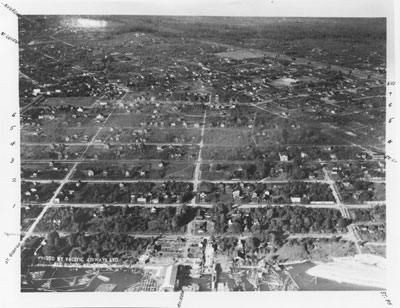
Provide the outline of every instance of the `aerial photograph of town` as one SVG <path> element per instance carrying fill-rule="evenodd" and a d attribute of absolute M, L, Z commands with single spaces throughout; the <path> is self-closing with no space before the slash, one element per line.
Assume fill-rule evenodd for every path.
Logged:
<path fill-rule="evenodd" d="M 386 256 L 385 122 L 386 114 L 386 18 L 210 17 L 190 16 L 76 15 L 20 15 L 18 19 L 19 51 L 19 84 L 21 176 L 21 292 L 137 292 L 319 291 L 386 290 Z"/>

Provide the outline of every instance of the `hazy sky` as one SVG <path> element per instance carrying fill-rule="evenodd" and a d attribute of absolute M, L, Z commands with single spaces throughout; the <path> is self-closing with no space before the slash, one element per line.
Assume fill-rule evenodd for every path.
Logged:
<path fill-rule="evenodd" d="M 381 17 L 393 13 L 392 0 L 119 0 L 115 1 L 105 0 L 55 0 L 51 1 L 47 0 L 37 0 L 33 1 L 23 0 L 9 1 L 21 14 L 108 14 L 151 15 L 155 14 L 166 15 L 210 15 L 225 16 L 229 15 L 244 16 L 325 16 Z"/>

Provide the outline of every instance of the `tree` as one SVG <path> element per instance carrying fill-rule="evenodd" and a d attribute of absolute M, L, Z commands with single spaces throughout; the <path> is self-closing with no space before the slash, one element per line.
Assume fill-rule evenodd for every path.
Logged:
<path fill-rule="evenodd" d="M 346 226 L 348 225 L 347 219 L 342 217 L 340 217 L 338 221 L 337 225 L 339 229 L 343 229 L 347 227 Z"/>
<path fill-rule="evenodd" d="M 298 166 L 297 165 L 293 167 L 292 172 L 293 179 L 304 179 L 306 176 L 306 174 L 304 170 Z"/>
<path fill-rule="evenodd" d="M 49 233 L 48 232 L 47 238 L 46 245 L 53 246 L 55 246 L 56 242 L 58 241 L 60 237 L 58 232 L 55 230 L 54 230 Z"/>
<path fill-rule="evenodd" d="M 282 131 L 282 136 L 284 143 L 287 143 L 289 137 L 289 133 L 287 129 L 285 128 L 283 128 Z"/>
<path fill-rule="evenodd" d="M 59 240 L 60 238 L 58 232 L 54 230 L 49 233 L 48 232 L 47 239 L 45 246 L 43 248 L 43 253 L 47 256 L 51 256 L 56 257 L 58 254 L 59 244 Z"/>
<path fill-rule="evenodd" d="M 76 233 L 71 233 L 68 237 L 68 244 L 70 247 L 74 247 L 76 244 Z"/>
<path fill-rule="evenodd" d="M 182 203 L 184 203 L 188 202 L 193 199 L 193 198 L 195 195 L 195 193 L 193 192 L 185 192 L 183 196 L 182 197 Z"/>
<path fill-rule="evenodd" d="M 272 219 L 270 218 L 274 217 L 274 210 L 275 209 L 271 208 L 267 210 L 266 216 L 268 219 Z"/>
<path fill-rule="evenodd" d="M 175 215 L 173 218 L 171 223 L 173 228 L 176 228 L 182 226 L 183 221 L 181 216 L 179 215 Z"/>
<path fill-rule="evenodd" d="M 239 234 L 243 232 L 241 225 L 237 222 L 236 222 L 232 224 L 231 224 L 229 228 L 229 232 L 236 234 Z"/>
<path fill-rule="evenodd" d="M 332 230 L 333 226 L 331 217 L 327 217 L 324 222 L 323 228 L 325 231 L 329 231 Z"/>
<path fill-rule="evenodd" d="M 250 251 L 253 251 L 259 247 L 261 243 L 261 241 L 258 237 L 253 235 L 254 236 L 250 236 L 252 237 L 247 238 L 246 243 L 246 249 Z"/>
<path fill-rule="evenodd" d="M 253 164 L 249 165 L 246 169 L 246 173 L 247 171 L 248 178 L 253 178 L 255 173 L 257 170 L 257 166 Z"/>

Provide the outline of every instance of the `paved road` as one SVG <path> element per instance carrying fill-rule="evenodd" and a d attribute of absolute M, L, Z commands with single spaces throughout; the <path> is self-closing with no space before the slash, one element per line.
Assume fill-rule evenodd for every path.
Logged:
<path fill-rule="evenodd" d="M 134 142 L 106 142 L 94 141 L 92 145 L 95 146 L 102 146 L 104 147 L 108 145 L 112 146 L 121 145 L 143 145 L 166 146 L 195 146 L 200 145 L 197 143 L 184 143 L 176 142 L 178 143 L 171 142 L 173 143 L 151 142 L 147 142 L 143 143 L 139 142 L 138 143 Z M 21 142 L 22 145 L 31 146 L 46 146 L 61 145 L 59 144 L 70 146 L 79 146 L 86 145 L 89 143 L 85 142 Z"/>
<path fill-rule="evenodd" d="M 386 223 L 385 221 L 362 221 L 358 222 L 354 222 L 353 225 L 356 226 L 360 225 L 369 226 L 377 226 L 382 225 Z"/>
<path fill-rule="evenodd" d="M 334 197 L 335 197 L 336 203 L 339 207 L 340 211 L 342 212 L 342 216 L 348 219 L 351 219 L 351 216 L 347 206 L 345 206 L 342 202 L 339 191 L 335 182 L 330 177 L 329 173 L 325 167 L 323 167 L 323 170 L 325 178 L 329 184 Z M 355 244 L 357 250 L 359 254 L 363 254 L 360 245 L 361 239 L 354 225 L 350 224 L 350 225 L 346 227 L 348 228 L 350 236 Z"/>
<path fill-rule="evenodd" d="M 22 158 L 21 161 L 23 163 L 44 163 L 57 162 L 64 163 L 85 162 L 113 163 L 116 163 L 149 162 L 159 162 L 163 159 L 145 159 L 147 158 L 140 159 L 136 158 L 128 159 L 86 159 L 82 161 L 78 159 L 57 160 L 55 159 L 26 159 Z M 212 159 L 214 160 L 206 159 L 202 159 L 202 164 L 245 164 L 254 163 L 254 160 L 224 160 Z M 330 163 L 349 162 L 360 162 L 360 160 L 351 159 L 343 160 L 332 160 L 334 161 L 326 160 L 313 160 L 307 161 L 307 163 L 326 164 Z M 171 160 L 171 162 L 178 163 L 176 162 L 188 163 L 193 162 L 193 160 Z M 384 159 L 376 159 L 375 161 L 384 161 Z M 291 161 L 286 162 L 281 163 L 294 163 Z M 282 162 L 277 160 L 276 162 Z"/>
<path fill-rule="evenodd" d="M 75 45 L 73 45 L 59 38 L 56 38 L 52 36 L 50 36 L 48 37 L 56 41 L 59 41 L 71 47 L 75 47 Z"/>
<path fill-rule="evenodd" d="M 269 113 L 273 114 L 282 118 L 287 119 L 288 117 L 282 114 L 278 113 L 272 111 L 259 106 L 256 104 L 251 104 L 252 106 L 262 110 Z"/>
<path fill-rule="evenodd" d="M 384 242 L 366 242 L 362 245 L 371 246 L 386 246 L 386 243 Z"/>
<path fill-rule="evenodd" d="M 185 239 L 189 240 L 191 239 L 196 240 L 210 237 L 210 235 L 200 234 L 194 235 L 196 234 L 161 234 L 133 233 L 129 233 L 128 236 L 140 238 L 158 238 L 166 240 L 170 240 L 174 241 L 178 239 Z M 288 239 L 303 238 L 328 238 L 339 237 L 348 241 L 349 233 L 300 233 L 298 234 L 291 234 L 287 237 Z M 234 236 L 240 239 L 245 239 L 251 236 L 253 234 L 234 234 Z M 60 236 L 68 236 L 73 232 L 58 231 Z M 32 235 L 45 236 L 48 232 L 33 232 Z M 94 235 L 98 234 L 98 232 L 85 232 L 85 235 Z M 120 234 L 111 232 L 110 234 Z M 216 235 L 217 238 L 222 235 Z M 223 235 L 226 236 L 226 234 Z"/>
<path fill-rule="evenodd" d="M 39 82 L 33 79 L 20 71 L 19 70 L 19 75 L 24 78 L 30 81 L 35 85 L 39 85 Z"/>
<path fill-rule="evenodd" d="M 103 205 L 110 206 L 123 207 L 127 205 L 131 207 L 135 206 L 144 207 L 155 207 L 159 208 L 168 207 L 175 207 L 183 205 L 182 203 L 163 204 L 145 203 L 137 203 L 133 204 L 129 203 L 53 203 L 50 207 L 82 207 L 93 208 L 100 207 Z M 340 210 L 340 206 L 336 204 L 326 204 L 322 203 L 312 204 L 278 204 L 256 203 L 250 203 L 246 204 L 237 205 L 237 209 L 244 209 L 259 208 L 271 206 L 281 207 L 286 206 L 301 206 L 311 208 L 329 208 L 336 209 Z M 356 204 L 346 205 L 346 208 L 351 209 L 367 209 L 372 207 L 374 205 Z M 194 204 L 190 203 L 184 205 L 196 207 L 212 208 L 215 204 L 207 203 L 201 203 L 199 202 Z M 32 203 L 23 203 L 22 206 L 32 205 Z"/>
<path fill-rule="evenodd" d="M 121 178 L 123 179 L 110 180 L 112 179 L 98 179 L 100 180 L 92 179 L 70 179 L 66 182 L 76 182 L 79 180 L 86 183 L 135 183 L 146 182 L 163 183 L 173 181 L 177 182 L 181 182 L 198 183 L 203 182 L 221 184 L 219 183 L 230 184 L 244 183 L 255 184 L 263 183 L 266 184 L 286 184 L 290 182 L 321 183 L 328 183 L 324 180 L 295 180 L 290 181 L 284 180 L 285 181 L 263 180 L 215 180 L 185 179 L 180 179 L 176 180 L 170 179 L 127 179 Z M 58 180 L 48 179 L 44 180 L 34 179 L 23 179 L 21 180 L 26 182 L 47 183 L 60 182 L 64 180 Z"/>
<path fill-rule="evenodd" d="M 205 109 L 203 117 L 201 133 L 200 138 L 199 148 L 198 157 L 196 163 L 196 165 L 194 175 L 194 190 L 195 192 L 198 190 L 200 181 L 201 173 L 200 167 L 202 163 L 202 156 L 201 156 L 204 145 L 204 140 L 203 142 L 204 134 L 206 119 L 206 111 Z M 194 197 L 192 200 L 192 203 L 196 202 L 195 201 Z"/>
<path fill-rule="evenodd" d="M 307 233 L 305 234 L 290 234 L 288 237 L 288 239 L 303 238 L 328 238 L 339 237 L 346 240 L 352 240 L 351 234 L 350 236 L 349 233 Z"/>
<path fill-rule="evenodd" d="M 32 102 L 27 105 L 20 108 L 20 115 L 22 115 L 30 108 L 37 103 L 39 103 L 43 99 L 45 98 L 41 95 L 40 95 L 36 97 L 32 100 Z"/>
<path fill-rule="evenodd" d="M 96 140 L 93 144 L 93 146 L 98 146 L 106 147 L 107 145 L 114 146 L 121 145 L 125 146 L 130 145 L 162 146 L 173 146 L 177 147 L 182 146 L 198 146 L 200 143 L 184 142 L 133 142 L 135 141 L 127 142 L 105 142 Z M 293 146 L 304 148 L 325 148 L 329 146 L 334 147 L 344 147 L 351 148 L 353 147 L 362 148 L 371 153 L 371 151 L 365 148 L 365 146 L 369 146 L 374 148 L 378 151 L 382 151 L 375 146 L 381 146 L 381 144 L 362 144 L 348 143 L 350 144 L 332 145 L 321 145 L 299 144 L 279 144 L 280 146 L 285 147 L 295 147 Z M 56 141 L 48 142 L 28 142 L 22 141 L 20 145 L 29 146 L 51 146 L 63 144 L 69 146 L 83 146 L 87 145 L 87 142 L 60 142 Z M 213 143 L 203 143 L 204 146 L 211 147 L 233 147 L 229 144 Z M 277 143 L 267 143 L 261 142 L 261 144 L 256 144 L 256 146 L 261 148 L 271 146 L 277 146 Z M 324 161 L 327 162 L 354 161 L 360 162 L 360 160 L 333 160 L 329 161 Z M 373 159 L 374 162 L 378 159 Z"/>

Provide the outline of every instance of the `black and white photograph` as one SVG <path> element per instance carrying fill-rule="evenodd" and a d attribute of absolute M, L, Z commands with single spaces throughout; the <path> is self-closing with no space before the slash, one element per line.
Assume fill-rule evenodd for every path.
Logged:
<path fill-rule="evenodd" d="M 85 299 L 92 291 L 105 297 L 107 292 L 117 293 L 133 300 L 144 293 L 154 299 L 166 292 L 175 293 L 172 307 L 185 307 L 185 298 L 196 292 L 203 294 L 201 298 L 236 298 L 240 293 L 248 304 L 254 294 L 265 301 L 254 304 L 262 307 L 273 294 L 320 294 L 314 291 L 335 291 L 327 294 L 375 294 L 380 307 L 395 306 L 390 297 L 388 277 L 395 279 L 391 258 L 399 253 L 386 238 L 399 239 L 399 229 L 389 231 L 388 220 L 396 222 L 396 183 L 397 153 L 395 101 L 396 87 L 394 60 L 394 12 L 369 16 L 313 14 L 280 11 L 276 15 L 251 9 L 224 14 L 216 4 L 216 13 L 208 14 L 198 8 L 187 14 L 161 7 L 141 13 L 122 0 L 131 9 L 94 12 L 89 9 L 42 12 L 40 6 L 26 13 L 9 3 L 2 2 L 2 13 L 15 21 L 14 35 L 3 30 L 0 40 L 11 49 L 17 65 L 12 73 L 15 92 L 4 121 L 5 180 L 10 199 L 5 206 L 15 220 L 3 226 L 2 235 L 8 242 L 4 252 L 4 267 L 15 266 L 13 290 L 20 296 L 61 299 L 64 293 Z M 252 7 L 243 1 L 223 1 L 225 6 Z M 270 7 L 291 1 L 260 1 Z M 361 1 L 351 0 L 351 4 L 369 10 Z M 394 1 L 380 1 L 387 7 L 395 7 Z M 224 307 L 223 300 L 213 305 Z M 371 7 L 379 1 L 368 0 Z M 104 7 L 113 7 L 111 0 Z"/>

